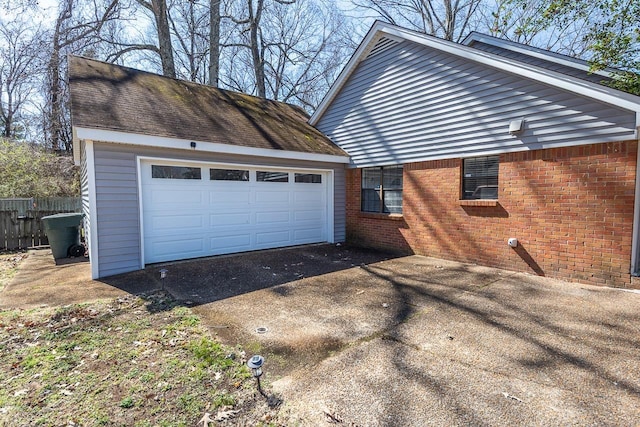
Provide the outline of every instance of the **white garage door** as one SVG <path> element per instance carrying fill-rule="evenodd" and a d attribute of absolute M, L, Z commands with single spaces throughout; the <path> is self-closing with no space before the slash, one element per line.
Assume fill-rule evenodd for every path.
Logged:
<path fill-rule="evenodd" d="M 141 164 L 143 239 L 145 264 L 165 261 L 328 241 L 328 205 L 327 194 L 329 173 L 321 171 L 295 170 L 144 160 Z"/>

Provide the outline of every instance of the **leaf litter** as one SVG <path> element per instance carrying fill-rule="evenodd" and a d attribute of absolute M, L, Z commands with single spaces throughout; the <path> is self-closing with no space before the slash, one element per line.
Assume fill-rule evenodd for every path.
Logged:
<path fill-rule="evenodd" d="M 274 411 L 255 390 L 255 385 L 247 366 L 243 349 L 222 346 L 200 322 L 199 317 L 166 293 L 158 292 L 141 296 L 129 296 L 87 304 L 29 310 L 0 310 L 0 425 L 12 426 L 33 425 L 59 425 L 62 419 L 78 425 L 195 425 L 212 414 L 217 425 L 256 424 L 275 415 Z M 241 357 L 228 358 L 230 353 Z"/>

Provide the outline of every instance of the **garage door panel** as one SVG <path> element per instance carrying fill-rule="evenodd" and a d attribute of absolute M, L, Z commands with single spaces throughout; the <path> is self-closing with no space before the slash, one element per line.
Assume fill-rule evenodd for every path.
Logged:
<path fill-rule="evenodd" d="M 290 194 L 288 190 L 279 191 L 269 190 L 256 190 L 255 202 L 258 204 L 280 204 L 289 202 Z M 283 184 L 276 183 L 274 184 L 262 184 L 265 185 L 274 185 L 279 186 Z"/>
<path fill-rule="evenodd" d="M 205 248 L 204 242 L 204 238 L 199 238 L 180 239 L 176 238 L 165 241 L 152 241 L 151 245 L 153 253 L 157 256 L 177 255 L 184 256 L 194 255 L 197 256 L 203 253 Z"/>
<path fill-rule="evenodd" d="M 141 164 L 142 212 L 145 264 L 213 255 L 328 241 L 327 179 L 325 174 L 320 184 L 310 183 L 297 183 L 291 178 L 296 174 L 295 169 L 288 171 L 289 182 L 256 182 L 257 171 L 268 171 L 266 167 L 243 168 L 249 171 L 249 181 L 226 181 L 209 179 L 209 169 L 219 167 L 217 165 L 171 161 L 154 161 L 144 160 Z M 151 178 L 151 164 L 163 166 L 163 162 L 170 166 L 201 168 L 203 179 Z M 224 169 L 236 169 L 233 167 L 220 167 Z"/>
<path fill-rule="evenodd" d="M 231 226 L 248 225 L 251 223 L 251 215 L 248 213 L 243 213 L 238 212 L 234 213 L 228 213 L 210 214 L 210 223 L 211 227 L 216 228 L 222 228 Z"/>
<path fill-rule="evenodd" d="M 250 188 L 245 190 L 231 191 L 217 191 L 219 192 L 211 191 L 209 193 L 209 200 L 211 205 L 232 206 L 244 205 L 249 206 L 251 199 L 251 192 Z"/>
<path fill-rule="evenodd" d="M 313 191 L 309 190 L 303 191 L 297 190 L 299 191 L 294 191 L 294 203 L 317 203 L 322 202 L 322 191 Z"/>
<path fill-rule="evenodd" d="M 310 221 L 315 223 L 320 222 L 323 218 L 323 212 L 319 209 L 314 210 L 296 211 L 293 213 L 294 221 L 295 223 L 310 222 Z"/>
<path fill-rule="evenodd" d="M 259 247 L 263 247 L 272 245 L 274 246 L 285 245 L 289 244 L 290 240 L 290 232 L 288 231 L 259 232 L 256 233 L 256 243 Z"/>
<path fill-rule="evenodd" d="M 204 224 L 203 215 L 174 214 L 176 215 L 166 215 L 162 216 L 158 215 L 152 217 L 152 232 L 155 230 L 180 230 L 203 229 Z"/>
<path fill-rule="evenodd" d="M 182 205 L 203 205 L 203 196 L 201 190 L 192 190 L 176 188 L 177 189 L 157 188 L 153 188 L 150 193 L 151 199 L 150 197 L 151 204 L 155 209 L 162 208 L 166 208 L 167 206 Z"/>
<path fill-rule="evenodd" d="M 256 213 L 256 224 L 262 225 L 279 224 L 284 223 L 288 223 L 290 219 L 289 211 L 274 211 L 270 212 L 260 212 Z"/>
<path fill-rule="evenodd" d="M 246 233 L 244 234 L 235 234 L 224 236 L 217 236 L 210 238 L 210 247 L 213 254 L 222 254 L 232 252 L 237 252 L 245 250 L 251 250 L 252 247 L 251 242 L 251 233 Z"/>
<path fill-rule="evenodd" d="M 323 233 L 323 230 L 321 227 L 305 229 L 294 230 L 294 240 L 297 244 L 308 243 L 316 241 L 322 237 Z"/>

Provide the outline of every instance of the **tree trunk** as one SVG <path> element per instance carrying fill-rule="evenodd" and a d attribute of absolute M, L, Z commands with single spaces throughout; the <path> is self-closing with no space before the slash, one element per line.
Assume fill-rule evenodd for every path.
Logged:
<path fill-rule="evenodd" d="M 56 151 L 60 150 L 61 133 L 62 95 L 60 64 L 61 41 L 63 26 L 65 21 L 70 18 L 73 5 L 73 1 L 71 0 L 64 3 L 64 8 L 60 13 L 56 22 L 55 28 L 52 39 L 52 49 L 51 56 L 48 63 L 48 79 L 49 105 L 49 118 L 48 122 L 49 144 L 52 150 Z"/>
<path fill-rule="evenodd" d="M 165 76 L 174 78 L 176 77 L 172 43 L 171 38 L 166 0 L 151 0 L 152 10 L 155 18 L 158 36 L 158 41 L 163 73 Z"/>
<path fill-rule="evenodd" d="M 209 85 L 216 87 L 218 87 L 219 77 L 220 51 L 220 0 L 210 0 L 210 41 L 209 39 L 210 49 L 209 76 Z"/>
<path fill-rule="evenodd" d="M 264 98 L 266 97 L 266 91 L 264 65 L 262 52 L 261 39 L 259 33 L 259 27 L 265 0 L 257 0 L 257 7 L 254 15 L 253 6 L 253 1 L 249 0 L 249 22 L 250 46 L 255 77 L 256 81 L 257 95 Z"/>
<path fill-rule="evenodd" d="M 6 103 L 7 106 L 6 113 L 1 104 L 0 106 L 0 117 L 3 121 L 4 129 L 3 128 L 2 136 L 8 139 L 12 137 L 13 135 L 12 129 L 13 125 L 13 116 L 14 106 L 13 106 L 11 89 L 9 84 L 7 84 Z"/>

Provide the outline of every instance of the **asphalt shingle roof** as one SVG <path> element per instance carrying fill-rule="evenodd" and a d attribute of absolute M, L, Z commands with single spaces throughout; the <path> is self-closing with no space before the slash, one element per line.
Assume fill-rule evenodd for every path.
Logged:
<path fill-rule="evenodd" d="M 308 117 L 303 110 L 292 105 L 185 81 L 175 79 L 82 57 L 70 56 L 69 61 L 69 79 L 71 99 L 72 122 L 74 126 L 226 144 L 249 147 L 346 156 L 345 152 L 319 131 L 307 123 Z"/>

